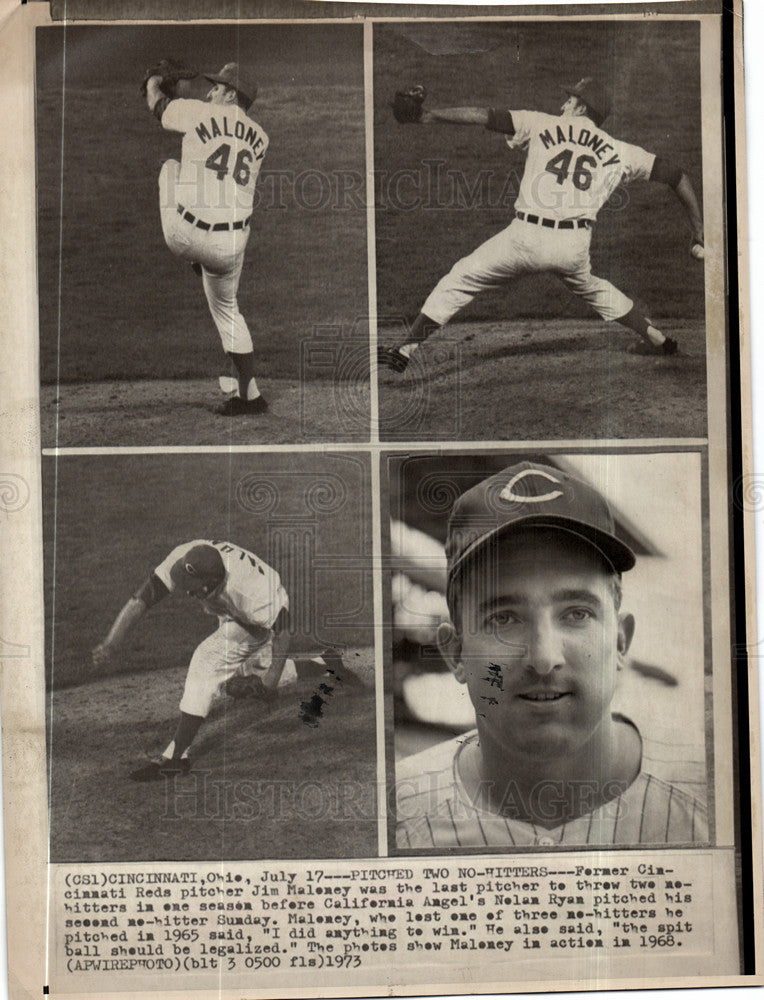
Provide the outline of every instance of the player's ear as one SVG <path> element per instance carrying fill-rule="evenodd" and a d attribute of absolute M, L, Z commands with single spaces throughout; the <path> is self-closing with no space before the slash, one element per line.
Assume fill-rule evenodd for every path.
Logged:
<path fill-rule="evenodd" d="M 621 660 L 624 659 L 630 647 L 633 637 L 635 629 L 635 620 L 633 615 L 629 614 L 623 614 L 619 616 L 619 623 L 617 645 L 617 649 Z"/>
<path fill-rule="evenodd" d="M 466 674 L 461 659 L 462 645 L 461 638 L 454 627 L 450 622 L 443 622 L 438 626 L 437 637 L 437 643 L 441 654 L 454 675 L 458 682 L 462 684 L 466 682 Z"/>

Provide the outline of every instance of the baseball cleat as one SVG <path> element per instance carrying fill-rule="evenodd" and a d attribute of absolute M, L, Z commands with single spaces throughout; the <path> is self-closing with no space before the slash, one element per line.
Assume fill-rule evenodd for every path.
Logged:
<path fill-rule="evenodd" d="M 409 358 L 402 354 L 398 348 L 388 348 L 380 346 L 377 351 L 377 362 L 379 366 L 386 367 L 398 373 L 402 373 L 409 364 Z"/>
<path fill-rule="evenodd" d="M 166 777 L 181 776 L 187 774 L 191 768 L 190 760 L 186 757 L 178 759 L 161 758 L 153 760 L 129 773 L 128 777 L 130 781 L 143 782 L 156 781 Z"/>
<path fill-rule="evenodd" d="M 268 404 L 263 396 L 259 396 L 255 400 L 247 401 L 242 400 L 240 396 L 234 396 L 221 405 L 216 411 L 219 415 L 228 416 L 234 416 L 265 413 L 268 409 Z"/>
<path fill-rule="evenodd" d="M 629 353 L 647 356 L 670 356 L 678 354 L 678 345 L 677 341 L 670 337 L 666 337 L 663 343 L 659 345 L 655 345 L 640 341 L 639 343 L 631 345 L 628 349 Z"/>

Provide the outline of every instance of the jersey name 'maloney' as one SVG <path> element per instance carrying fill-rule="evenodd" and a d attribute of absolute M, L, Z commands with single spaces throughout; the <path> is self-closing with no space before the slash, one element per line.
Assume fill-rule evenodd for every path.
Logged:
<path fill-rule="evenodd" d="M 209 117 L 210 129 L 203 121 L 195 126 L 196 133 L 202 143 L 223 136 L 234 138 L 238 139 L 250 145 L 255 155 L 256 160 L 262 159 L 265 154 L 264 142 L 256 128 L 251 125 L 247 125 L 238 118 L 234 123 L 233 133 L 230 129 L 228 117 L 224 115 L 222 119 L 222 130 L 215 117 Z"/>
<path fill-rule="evenodd" d="M 569 124 L 566 130 L 558 124 L 555 134 L 549 129 L 539 132 L 538 137 L 546 148 L 562 143 L 572 143 L 591 149 L 602 163 L 606 166 L 616 164 L 621 162 L 612 144 L 599 135 L 586 128 L 582 128 Z M 604 159 L 611 153 L 613 154 L 608 160 Z"/>

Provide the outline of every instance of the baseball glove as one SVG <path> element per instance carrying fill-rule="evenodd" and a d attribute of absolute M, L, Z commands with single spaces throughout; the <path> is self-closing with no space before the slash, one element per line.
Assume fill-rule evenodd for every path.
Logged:
<path fill-rule="evenodd" d="M 396 121 L 402 124 L 409 123 L 417 123 L 421 121 L 423 113 L 423 105 L 427 95 L 424 85 L 413 85 L 404 90 L 396 92 L 390 105 Z"/>
<path fill-rule="evenodd" d="M 172 58 L 166 58 L 147 70 L 141 83 L 140 89 L 141 95 L 146 96 L 148 80 L 153 76 L 161 76 L 160 88 L 167 97 L 175 97 L 179 80 L 190 80 L 196 78 L 199 74 L 197 70 L 187 66 Z"/>
<path fill-rule="evenodd" d="M 237 699 L 245 698 L 260 701 L 269 708 L 278 700 L 278 693 L 276 689 L 266 688 L 259 675 L 243 676 L 237 675 L 228 680 L 225 687 L 226 694 Z"/>

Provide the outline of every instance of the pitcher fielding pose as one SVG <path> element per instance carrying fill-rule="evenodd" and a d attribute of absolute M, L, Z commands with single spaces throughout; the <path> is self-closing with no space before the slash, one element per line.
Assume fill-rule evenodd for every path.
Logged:
<path fill-rule="evenodd" d="M 605 280 L 591 274 L 590 243 L 597 214 L 619 184 L 642 179 L 666 184 L 673 190 L 689 218 L 692 231 L 691 254 L 698 259 L 704 258 L 702 217 L 694 190 L 686 173 L 668 161 L 608 135 L 600 126 L 610 113 L 610 101 L 593 78 L 588 77 L 564 89 L 568 96 L 557 116 L 534 111 L 468 107 L 425 110 L 425 90 L 420 85 L 397 93 L 392 107 L 398 122 L 478 125 L 505 135 L 508 147 L 528 151 L 512 224 L 457 262 L 426 299 L 403 344 L 378 348 L 378 363 L 399 372 L 405 369 L 414 350 L 437 328 L 447 323 L 480 292 L 500 286 L 523 273 L 549 271 L 557 274 L 572 291 L 583 298 L 605 320 L 615 320 L 642 336 L 639 353 L 673 355 L 679 349 L 675 340 L 666 336 L 635 308 L 633 301 Z"/>
<path fill-rule="evenodd" d="M 191 659 L 180 704 L 180 717 L 173 738 L 161 756 L 135 769 L 129 776 L 134 781 L 155 781 L 169 774 L 191 770 L 188 749 L 217 697 L 225 693 L 240 697 L 252 697 L 269 704 L 275 699 L 278 686 L 295 680 L 299 671 L 294 660 L 287 659 L 290 643 L 286 630 L 289 602 L 278 573 L 252 552 L 226 541 L 196 540 L 175 547 L 123 606 L 105 639 L 92 650 L 95 666 L 105 666 L 124 641 L 128 633 L 152 606 L 173 593 L 185 593 L 198 599 L 207 613 L 218 618 L 218 628 L 197 647 Z M 326 649 L 323 654 L 300 662 L 306 675 L 323 675 L 329 666 L 342 666 L 337 650 Z"/>
<path fill-rule="evenodd" d="M 205 101 L 177 97 L 179 81 L 198 75 L 167 59 L 148 73 L 143 85 L 148 106 L 165 129 L 183 134 L 181 161 L 170 159 L 164 163 L 159 178 L 161 223 L 165 240 L 171 252 L 190 262 L 201 276 L 209 308 L 224 349 L 233 362 L 238 375 L 236 392 L 217 410 L 221 415 L 232 416 L 263 412 L 268 407 L 256 383 L 252 337 L 236 300 L 249 235 L 256 181 L 270 140 L 262 129 L 247 113 L 258 93 L 254 80 L 246 79 L 236 63 L 226 64 L 218 74 L 205 77 L 213 84 Z"/>

